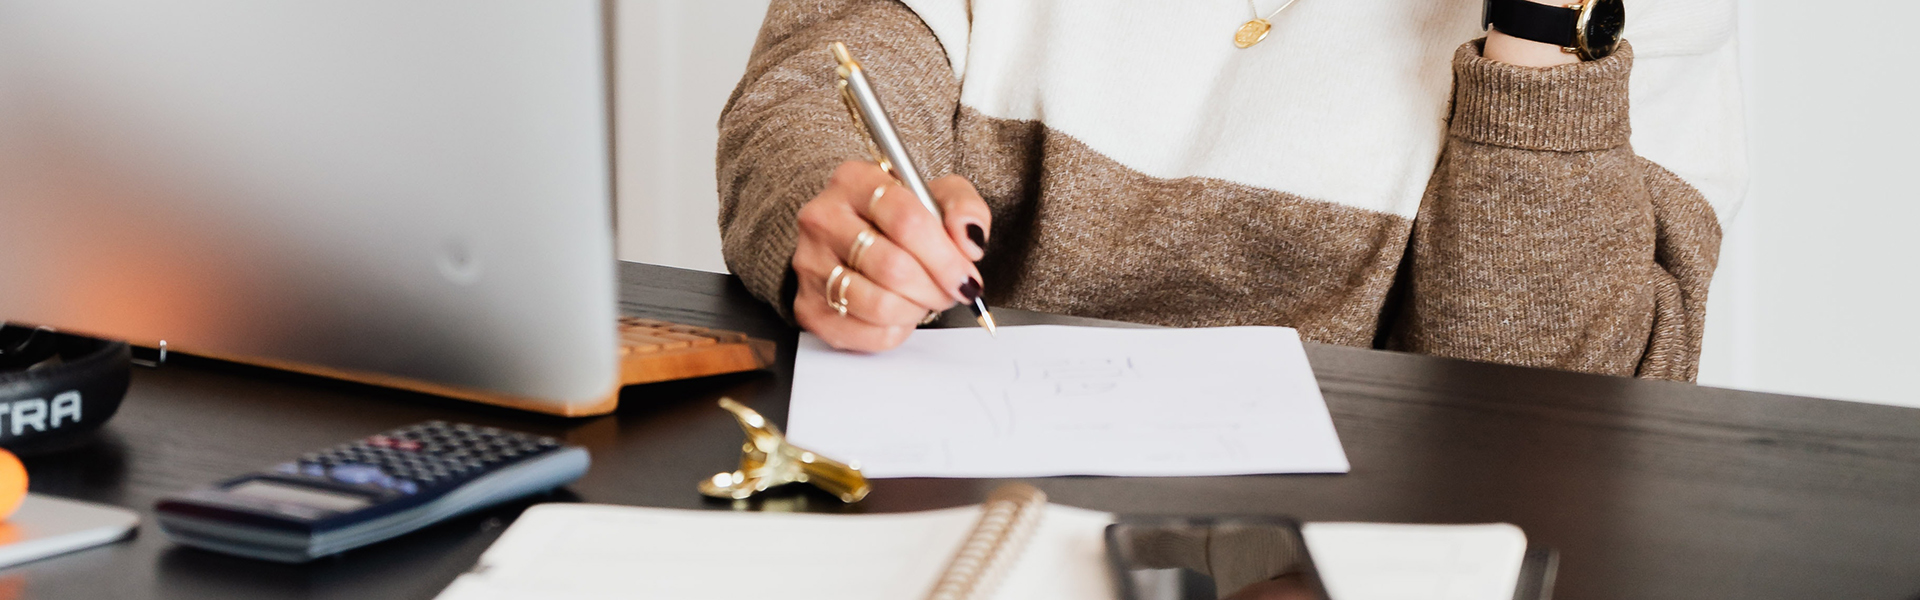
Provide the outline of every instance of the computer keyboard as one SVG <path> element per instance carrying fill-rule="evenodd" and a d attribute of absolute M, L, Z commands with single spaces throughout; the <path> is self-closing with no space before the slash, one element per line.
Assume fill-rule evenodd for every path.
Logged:
<path fill-rule="evenodd" d="M 773 343 L 751 338 L 744 334 L 639 317 L 623 316 L 618 319 L 622 385 L 658 382 L 767 368 L 775 362 Z"/>

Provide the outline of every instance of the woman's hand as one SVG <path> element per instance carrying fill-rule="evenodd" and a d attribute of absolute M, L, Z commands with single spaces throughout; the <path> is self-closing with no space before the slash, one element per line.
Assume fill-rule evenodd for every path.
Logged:
<path fill-rule="evenodd" d="M 792 310 L 799 324 L 835 348 L 871 352 L 898 346 L 932 311 L 941 311 L 982 294 L 979 270 L 972 263 L 982 258 L 991 219 L 989 208 L 972 184 L 955 174 L 929 181 L 929 188 L 945 214 L 944 223 L 919 203 L 912 193 L 872 162 L 846 162 L 836 169 L 826 188 L 800 209 L 798 243 L 791 263 L 799 283 Z M 871 242 L 861 243 L 861 232 L 870 232 Z M 836 278 L 835 267 L 843 267 Z"/>

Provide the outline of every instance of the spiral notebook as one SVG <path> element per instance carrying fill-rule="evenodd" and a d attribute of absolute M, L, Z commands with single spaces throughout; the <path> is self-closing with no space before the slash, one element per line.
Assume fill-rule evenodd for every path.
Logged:
<path fill-rule="evenodd" d="M 437 597 L 441 600 L 586 600 L 648 598 L 683 600 L 774 598 L 808 600 L 1017 600 L 1114 599 L 1102 532 L 1115 518 L 1108 513 L 1050 504 L 1027 490 L 1002 488 L 984 505 L 913 513 L 854 515 L 679 510 L 584 504 L 544 504 L 528 509 L 479 560 Z M 1408 598 L 1446 600 L 1544 600 L 1551 583 L 1551 561 L 1535 552 L 1522 559 L 1525 541 L 1511 525 L 1454 526 L 1323 523 L 1305 527 L 1306 542 L 1335 600 L 1382 600 Z"/>

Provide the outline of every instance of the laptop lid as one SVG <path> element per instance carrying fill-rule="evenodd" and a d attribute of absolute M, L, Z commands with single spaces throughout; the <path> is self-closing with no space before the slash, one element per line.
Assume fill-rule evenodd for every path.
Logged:
<path fill-rule="evenodd" d="M 558 404 L 598 401 L 612 392 L 617 380 L 607 72 L 602 3 L 596 0 L 169 0 L 0 0 L 0 293 L 0 320 L 46 325 L 193 353 L 378 381 L 414 382 L 417 389 L 470 391 Z"/>

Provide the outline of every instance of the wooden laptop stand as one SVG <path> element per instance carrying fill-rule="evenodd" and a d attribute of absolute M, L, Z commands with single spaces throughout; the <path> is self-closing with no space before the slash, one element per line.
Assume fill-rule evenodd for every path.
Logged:
<path fill-rule="evenodd" d="M 456 387 L 374 373 L 359 372 L 263 358 L 211 355 L 190 351 L 186 353 L 230 361 L 436 395 L 535 412 L 570 417 L 584 417 L 610 413 L 618 408 L 620 389 L 626 386 L 764 369 L 775 363 L 775 343 L 737 333 L 650 319 L 623 316 L 618 319 L 620 375 L 618 385 L 605 397 L 595 402 L 567 404 Z"/>

